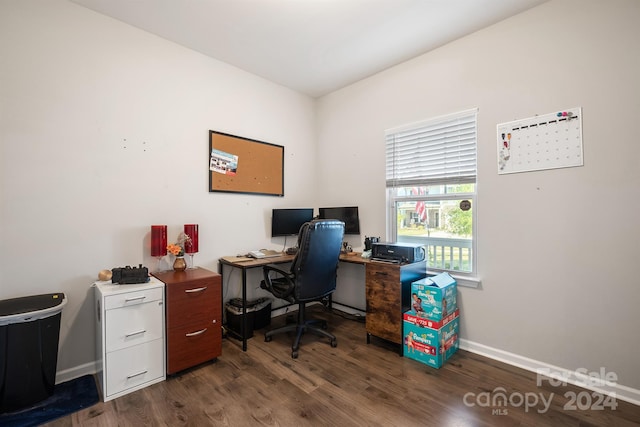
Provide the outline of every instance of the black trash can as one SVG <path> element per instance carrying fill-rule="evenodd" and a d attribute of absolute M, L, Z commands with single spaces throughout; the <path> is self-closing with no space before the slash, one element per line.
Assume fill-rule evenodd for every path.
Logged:
<path fill-rule="evenodd" d="M 254 318 L 254 330 L 263 329 L 271 324 L 271 314 L 272 298 L 263 297 L 257 299 L 252 307 L 255 313 Z"/>
<path fill-rule="evenodd" d="M 52 293 L 4 300 L 0 301 L 0 413 L 11 412 L 30 406 L 45 399 L 53 394 L 56 373 L 61 314 L 62 309 L 67 301 L 64 293 Z"/>
<path fill-rule="evenodd" d="M 269 298 L 260 298 L 256 300 L 250 300 L 246 302 L 246 316 L 244 319 L 245 330 L 244 337 L 247 339 L 252 337 L 255 329 L 261 329 L 270 324 L 271 316 L 271 304 L 272 300 Z M 232 298 L 225 304 L 227 319 L 227 327 L 233 336 L 243 340 L 243 336 L 241 332 L 243 316 L 242 315 L 242 298 Z"/>
<path fill-rule="evenodd" d="M 227 320 L 227 328 L 233 337 L 239 339 L 247 339 L 253 337 L 253 325 L 255 313 L 247 305 L 246 314 L 243 318 L 242 309 L 242 303 L 240 299 L 233 299 L 225 304 Z M 244 336 L 242 333 L 242 323 L 244 323 Z M 240 300 L 239 304 L 234 300 Z"/>

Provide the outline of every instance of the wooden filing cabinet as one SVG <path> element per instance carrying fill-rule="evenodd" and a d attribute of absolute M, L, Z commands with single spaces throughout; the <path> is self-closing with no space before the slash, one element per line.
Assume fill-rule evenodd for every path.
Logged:
<path fill-rule="evenodd" d="M 222 327 L 222 304 L 221 281 L 220 275 L 202 268 L 195 268 L 179 272 L 171 271 L 154 274 L 157 278 L 165 283 L 166 305 L 167 362 L 166 369 L 166 374 L 172 374 L 216 358 L 221 355 Z"/>
<path fill-rule="evenodd" d="M 96 345 L 98 364 L 98 382 L 105 402 L 166 379 L 165 369 L 164 284 L 152 277 L 148 283 L 131 285 L 113 285 L 111 281 L 95 282 L 95 290 L 96 330 L 97 334 Z"/>
<path fill-rule="evenodd" d="M 410 308 L 410 289 L 411 283 L 420 279 L 426 277 L 426 261 L 408 264 L 395 264 L 373 261 L 366 264 L 365 280 L 366 296 L 366 322 L 367 340 L 368 344 L 372 335 L 397 344 L 402 344 L 402 313 Z"/>

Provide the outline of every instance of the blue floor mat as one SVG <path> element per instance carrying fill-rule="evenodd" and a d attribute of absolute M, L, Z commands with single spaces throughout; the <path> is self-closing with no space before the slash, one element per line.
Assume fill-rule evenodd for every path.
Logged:
<path fill-rule="evenodd" d="M 0 426 L 5 427 L 25 427 L 36 426 L 70 414 L 98 403 L 99 396 L 94 377 L 93 375 L 88 375 L 63 383 L 55 385 L 53 395 L 38 403 L 29 407 L 15 412 L 0 414 Z"/>

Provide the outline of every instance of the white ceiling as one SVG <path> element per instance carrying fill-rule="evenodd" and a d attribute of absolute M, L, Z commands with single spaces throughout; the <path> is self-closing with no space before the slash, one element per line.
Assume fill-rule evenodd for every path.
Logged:
<path fill-rule="evenodd" d="M 76 3 L 277 83 L 313 97 L 321 96 L 350 84 L 540 4 L 549 0 L 70 0 Z"/>

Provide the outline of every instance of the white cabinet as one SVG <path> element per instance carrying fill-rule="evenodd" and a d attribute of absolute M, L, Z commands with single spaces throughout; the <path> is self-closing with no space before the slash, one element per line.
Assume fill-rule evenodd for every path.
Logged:
<path fill-rule="evenodd" d="M 114 285 L 109 281 L 95 283 L 95 296 L 97 365 L 99 385 L 105 402 L 155 383 L 165 380 L 165 334 L 164 283 L 151 276 L 149 283 L 130 285 Z"/>

